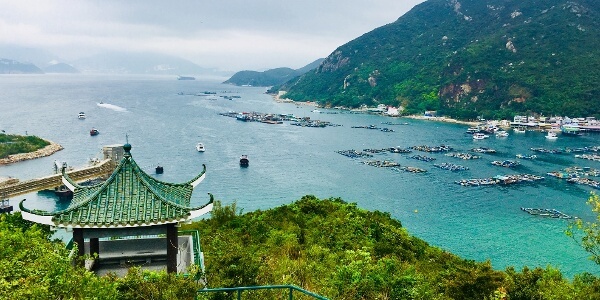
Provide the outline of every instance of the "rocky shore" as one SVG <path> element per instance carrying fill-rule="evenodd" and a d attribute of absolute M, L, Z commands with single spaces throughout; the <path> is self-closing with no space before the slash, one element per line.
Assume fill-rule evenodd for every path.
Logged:
<path fill-rule="evenodd" d="M 63 149 L 62 146 L 51 141 L 47 141 L 51 144 L 43 148 L 29 153 L 22 153 L 10 155 L 6 158 L 0 159 L 0 165 L 4 165 L 14 163 L 21 161 L 33 159 L 48 156 L 53 154 Z"/>

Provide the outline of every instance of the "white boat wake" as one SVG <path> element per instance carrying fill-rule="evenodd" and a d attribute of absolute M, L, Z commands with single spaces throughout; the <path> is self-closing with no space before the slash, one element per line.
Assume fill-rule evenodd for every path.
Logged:
<path fill-rule="evenodd" d="M 115 105 L 106 103 L 100 102 L 102 103 L 97 103 L 97 106 L 109 109 L 120 112 L 126 112 L 127 110 L 128 109 Z"/>

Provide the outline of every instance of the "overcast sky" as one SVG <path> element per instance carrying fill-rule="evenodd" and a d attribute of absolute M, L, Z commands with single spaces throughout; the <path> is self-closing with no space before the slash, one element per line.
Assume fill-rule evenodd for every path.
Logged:
<path fill-rule="evenodd" d="M 0 43 L 46 49 L 67 60 L 79 58 L 104 51 L 131 51 L 156 52 L 185 58 L 201 66 L 231 71 L 246 70 L 259 70 L 285 66 L 298 69 L 318 58 L 325 57 L 339 46 L 367 32 L 394 21 L 423 0 L 305 0 L 297 1 L 253 0 L 168 0 L 51 0 L 0 0 Z"/>

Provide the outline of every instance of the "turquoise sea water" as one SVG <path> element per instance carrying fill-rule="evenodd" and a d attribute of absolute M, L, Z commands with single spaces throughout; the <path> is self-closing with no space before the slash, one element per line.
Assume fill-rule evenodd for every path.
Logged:
<path fill-rule="evenodd" d="M 127 133 L 135 160 L 151 174 L 158 163 L 166 170 L 159 178 L 165 181 L 182 182 L 194 177 L 201 169 L 202 164 L 207 164 L 207 177 L 195 190 L 192 201 L 196 205 L 206 203 L 208 191 L 225 204 L 234 202 L 245 211 L 262 210 L 290 203 L 309 193 L 321 198 L 338 197 L 366 209 L 385 211 L 401 221 L 408 231 L 430 243 L 469 259 L 480 261 L 489 259 L 495 268 L 553 265 L 569 276 L 583 272 L 600 275 L 600 270 L 575 243 L 563 234 L 568 221 L 531 216 L 521 211 L 520 207 L 554 208 L 587 220 L 593 217 L 586 202 L 591 189 L 549 177 L 544 173 L 575 165 L 600 168 L 600 163 L 574 158 L 574 154 L 537 154 L 538 160 L 521 160 L 522 166 L 514 170 L 490 165 L 491 160 L 515 159 L 515 153 L 532 154 L 530 147 L 558 148 L 600 145 L 600 135 L 594 134 L 573 138 L 559 136 L 555 141 L 546 140 L 543 133 L 532 132 L 476 141 L 464 133 L 467 127 L 463 125 L 361 114 L 351 114 L 322 109 L 322 113 L 312 112 L 313 107 L 274 102 L 271 96 L 264 94 L 265 88 L 224 86 L 215 80 L 177 81 L 175 77 L 62 75 L 1 75 L 0 80 L 0 128 L 8 133 L 37 135 L 61 144 L 65 149 L 52 156 L 0 167 L 0 176 L 12 176 L 24 180 L 51 174 L 54 160 L 64 161 L 75 167 L 85 165 L 91 157 L 100 157 L 102 145 L 123 144 Z M 460 153 L 479 146 L 495 148 L 498 154 L 482 154 L 482 160 L 463 160 L 438 154 L 414 151 L 410 154 L 375 154 L 372 159 L 396 161 L 402 165 L 424 168 L 429 172 L 417 174 L 373 167 L 360 163 L 365 159 L 352 159 L 334 152 L 338 150 L 424 145 L 436 146 L 441 144 L 450 145 Z M 293 126 L 287 122 L 277 125 L 238 121 L 218 114 L 230 111 L 249 111 L 293 114 L 343 125 L 338 127 L 312 128 Z M 465 187 L 455 184 L 455 180 L 516 173 L 528 173 L 547 176 L 541 183 L 507 186 Z M 13 205 L 25 197 L 27 207 L 53 210 L 66 205 L 43 193 L 33 193 L 11 200 Z M 434 168 L 433 163 L 449 162 L 469 167 L 467 171 L 455 172 Z M 396 130 L 392 132 L 352 128 L 371 124 Z M 437 158 L 434 162 L 423 162 L 408 158 L 416 153 Z M 249 168 L 240 168 L 238 162 L 241 154 L 248 154 L 250 161 Z M 199 153 L 194 149 L 197 142 L 203 142 L 207 152 Z M 409 125 L 391 126 L 380 122 L 408 122 Z M 101 133 L 90 138 L 89 131 L 94 126 Z M 193 96 L 204 91 L 218 92 L 210 96 Z M 88 116 L 84 121 L 76 117 L 81 110 Z M 241 96 L 228 101 L 220 95 Z M 98 106 L 99 101 L 110 105 Z"/>

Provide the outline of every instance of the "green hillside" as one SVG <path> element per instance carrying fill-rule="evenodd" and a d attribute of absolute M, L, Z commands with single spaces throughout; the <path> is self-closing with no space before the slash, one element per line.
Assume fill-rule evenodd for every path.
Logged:
<path fill-rule="evenodd" d="M 338 198 L 320 199 L 313 196 L 305 196 L 293 203 L 268 210 L 241 214 L 235 205 L 223 206 L 217 201 L 210 218 L 182 226 L 182 229 L 197 229 L 200 233 L 206 268 L 206 285 L 192 276 L 179 276 L 161 271 L 144 271 L 133 267 L 123 279 L 113 275 L 99 277 L 72 263 L 70 254 L 63 243 L 52 239 L 50 227 L 24 221 L 19 212 L 12 214 L 0 214 L 0 299 L 238 299 L 234 293 L 195 294 L 198 289 L 263 285 L 292 284 L 332 299 L 405 299 L 472 300 L 587 299 L 600 299 L 600 279 L 589 273 L 576 275 L 572 280 L 564 278 L 559 270 L 551 267 L 530 269 L 526 267 L 520 271 L 510 268 L 503 271 L 491 269 L 491 263 L 466 260 L 441 249 L 429 245 L 424 241 L 411 235 L 387 213 L 361 209 Z M 267 291 L 246 292 L 242 299 L 288 299 L 279 294 Z M 189 270 L 190 275 L 196 275 L 198 268 Z"/>
<path fill-rule="evenodd" d="M 528 1 L 506 0 L 429 0 L 415 7 L 395 22 L 376 29 L 336 49 L 317 69 L 284 84 L 278 89 L 288 91 L 287 98 L 300 101 L 311 100 L 330 106 L 358 107 L 362 104 L 375 105 L 380 103 L 404 107 L 406 113 L 421 113 L 425 110 L 437 110 L 447 115 L 464 119 L 470 119 L 480 115 L 489 118 L 511 117 L 516 113 L 533 113 L 578 116 L 600 115 L 600 11 L 600 2 L 592 0 L 536 0 Z"/>

